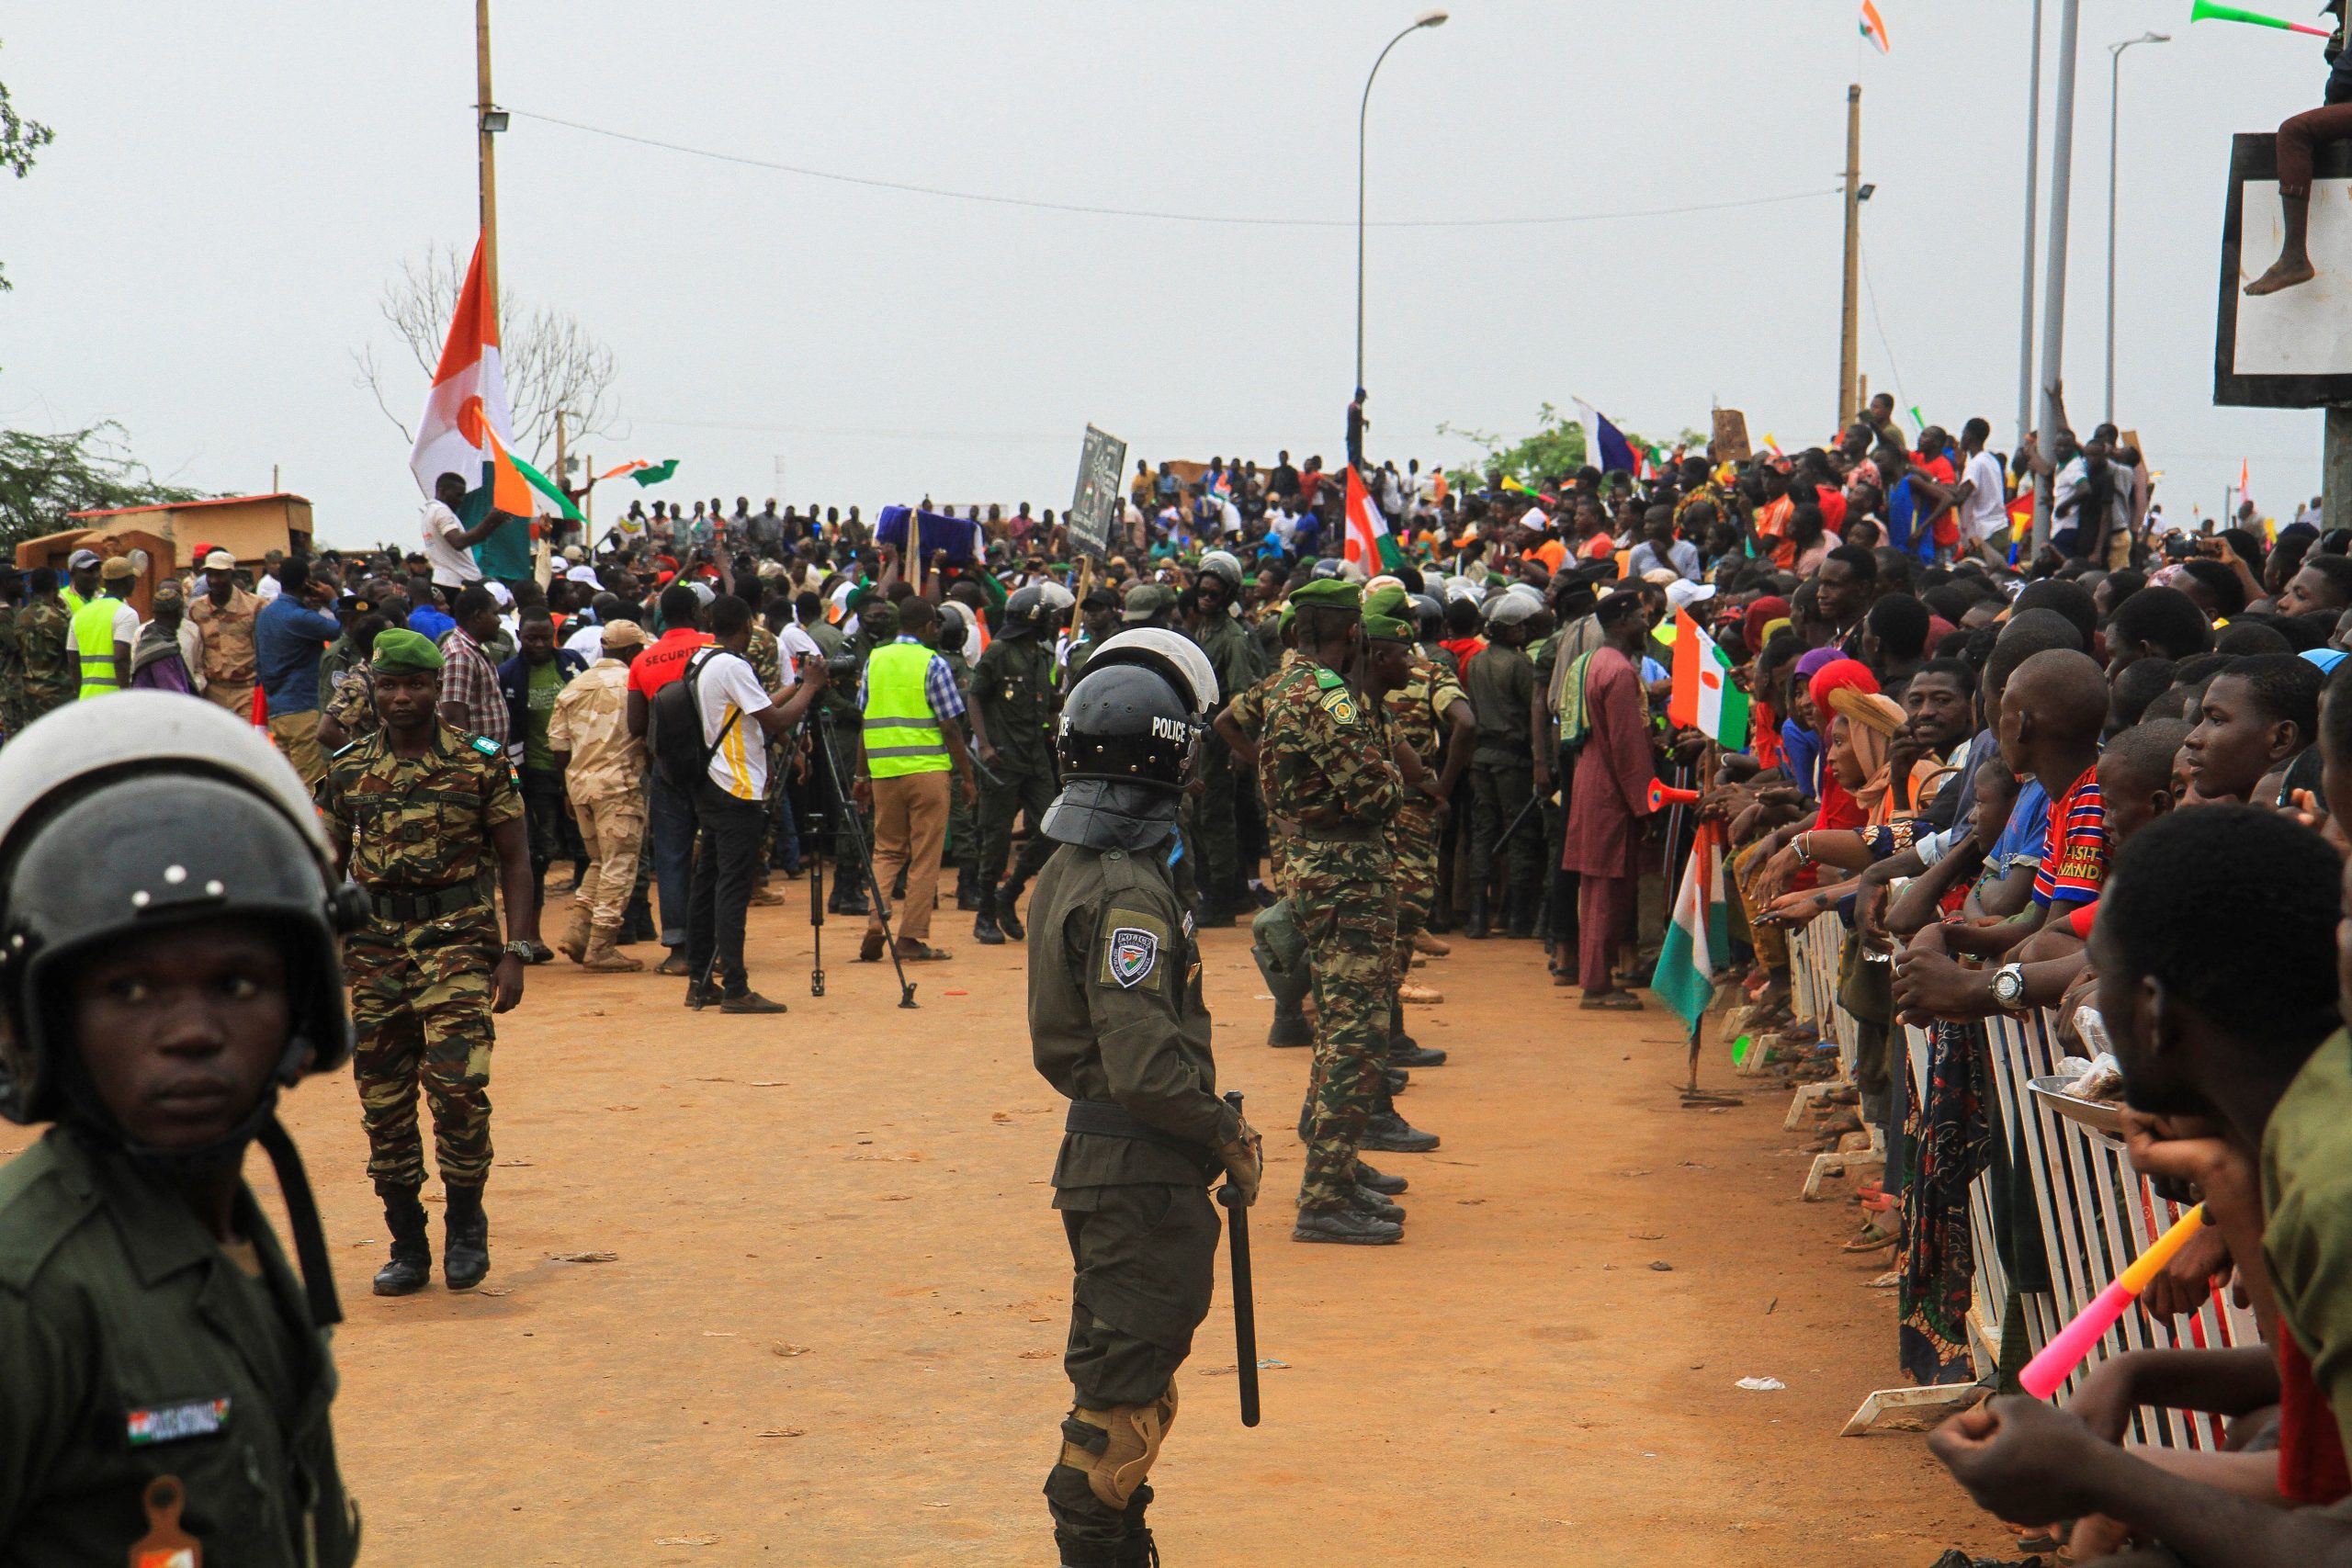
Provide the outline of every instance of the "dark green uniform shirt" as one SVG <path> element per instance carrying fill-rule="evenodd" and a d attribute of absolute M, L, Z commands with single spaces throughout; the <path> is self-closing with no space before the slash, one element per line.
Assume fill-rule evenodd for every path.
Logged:
<path fill-rule="evenodd" d="M 1038 636 L 999 637 L 983 650 L 974 669 L 970 700 L 1000 760 L 993 770 L 1000 773 L 1050 778 L 1054 770 L 1053 717 L 1053 658 L 1050 645 Z"/>
<path fill-rule="evenodd" d="M 337 1382 L 325 1335 L 311 1325 L 305 1296 L 249 1190 L 240 1190 L 234 1226 L 254 1247 L 263 1273 L 254 1280 L 222 1250 L 176 1193 L 151 1179 L 125 1157 L 57 1127 L 0 1170 L 0 1565 L 120 1564 L 150 1529 L 141 1496 L 154 1477 L 177 1476 L 186 1491 L 181 1528 L 200 1543 L 208 1568 L 344 1568 L 357 1559 L 358 1520 L 337 1468 L 328 1412 Z"/>
<path fill-rule="evenodd" d="M 1202 1160 L 1145 1139 L 1066 1133 L 1052 1180 L 1057 1190 L 1148 1183 L 1201 1186 L 1206 1179 L 1208 1152 L 1238 1135 L 1238 1116 L 1218 1097 L 1192 921 L 1165 863 L 1166 841 L 1144 851 L 1095 850 L 1067 844 L 1057 849 L 1037 879 L 1029 913 L 1029 1014 L 1035 1066 L 1057 1090 L 1070 1100 L 1114 1102 L 1144 1124 L 1202 1147 Z"/>
<path fill-rule="evenodd" d="M 1534 667 L 1523 650 L 1494 642 L 1471 660 L 1463 684 L 1472 706 L 1477 728 L 1472 761 L 1475 764 L 1502 766 L 1532 762 L 1532 703 L 1535 683 Z"/>
<path fill-rule="evenodd" d="M 1228 702 L 1260 680 L 1266 671 L 1260 652 L 1248 629 L 1229 615 L 1222 614 L 1207 618 L 1194 637 L 1218 678 L 1220 702 Z"/>

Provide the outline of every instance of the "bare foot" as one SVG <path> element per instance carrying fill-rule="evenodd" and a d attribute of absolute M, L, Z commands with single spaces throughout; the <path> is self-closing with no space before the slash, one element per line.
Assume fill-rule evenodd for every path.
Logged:
<path fill-rule="evenodd" d="M 2247 285 L 2243 292 L 2249 297 L 2262 297 L 2309 282 L 2316 276 L 2315 269 L 2307 259 L 2282 256 L 2262 276 Z"/>

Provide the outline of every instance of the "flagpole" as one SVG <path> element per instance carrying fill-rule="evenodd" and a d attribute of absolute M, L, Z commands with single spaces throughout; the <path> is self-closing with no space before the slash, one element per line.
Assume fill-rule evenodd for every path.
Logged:
<path fill-rule="evenodd" d="M 492 321 L 497 321 L 498 295 L 494 151 L 494 137 L 489 118 L 492 107 L 490 0 L 475 0 L 478 90 L 477 120 L 479 152 L 479 202 L 484 303 Z"/>
<path fill-rule="evenodd" d="M 1845 182 L 1845 222 L 1841 323 L 1839 434 L 1852 425 L 1859 412 L 1859 321 L 1860 138 L 1860 84 L 1849 85 L 1848 98 L 1848 127 Z"/>

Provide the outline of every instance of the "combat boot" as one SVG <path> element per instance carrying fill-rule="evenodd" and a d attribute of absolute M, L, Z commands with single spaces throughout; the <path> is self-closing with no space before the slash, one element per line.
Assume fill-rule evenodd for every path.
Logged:
<path fill-rule="evenodd" d="M 1148 1482 L 1140 1483 L 1130 1499 L 1122 1519 L 1126 1538 L 1119 1544 L 1114 1568 L 1160 1568 L 1160 1559 L 1152 1532 L 1145 1522 L 1146 1512 L 1154 1495 Z"/>
<path fill-rule="evenodd" d="M 1374 1152 L 1414 1153 L 1430 1152 L 1440 1146 L 1440 1136 L 1410 1127 L 1393 1109 L 1375 1113 L 1368 1118 L 1359 1147 Z"/>
<path fill-rule="evenodd" d="M 1392 1100 L 1395 1095 L 1404 1092 L 1410 1083 L 1408 1073 L 1401 1066 L 1391 1065 L 1383 1068 L 1383 1087 L 1385 1097 Z"/>
<path fill-rule="evenodd" d="M 1532 940 L 1535 933 L 1533 899 L 1521 890 L 1512 890 L 1506 897 L 1506 933 L 1510 940 Z"/>
<path fill-rule="evenodd" d="M 1356 1185 L 1385 1196 L 1396 1196 L 1408 1190 L 1409 1183 L 1407 1178 L 1384 1174 L 1359 1159 L 1356 1166 L 1355 1181 Z"/>
<path fill-rule="evenodd" d="M 1287 1010 L 1276 1010 L 1270 1025 L 1267 1045 L 1277 1048 L 1311 1047 L 1315 1043 L 1315 1028 L 1299 1010 L 1294 1008 Z"/>
<path fill-rule="evenodd" d="M 483 1279 L 489 1268 L 488 1224 L 482 1203 L 482 1186 L 446 1183 L 445 1241 L 443 1266 L 445 1283 L 452 1291 L 470 1290 Z"/>
<path fill-rule="evenodd" d="M 974 938 L 980 943 L 986 945 L 1001 945 L 1007 941 L 998 920 L 996 895 L 992 889 L 979 896 L 978 910 L 974 926 Z"/>
<path fill-rule="evenodd" d="M 1015 941 L 1025 940 L 1025 928 L 1016 913 L 1016 903 L 1022 890 L 1022 883 L 1018 879 L 1007 881 L 996 889 L 994 895 L 996 923 L 1005 936 Z"/>
<path fill-rule="evenodd" d="M 391 1235 L 389 1262 L 374 1275 L 373 1291 L 379 1296 L 402 1296 L 421 1291 L 430 1279 L 431 1257 L 425 1213 L 419 1201 L 417 1187 L 379 1181 L 376 1186 Z"/>
<path fill-rule="evenodd" d="M 985 901 L 975 870 L 968 864 L 959 866 L 957 871 L 956 907 L 960 911 L 974 912 L 981 910 Z"/>
<path fill-rule="evenodd" d="M 1407 1210 L 1379 1193 L 1359 1184 L 1353 1190 L 1351 1202 L 1356 1211 L 1401 1226 L 1407 1216 Z"/>
<path fill-rule="evenodd" d="M 1420 1046 L 1408 1035 L 1400 1031 L 1391 1034 L 1388 1062 L 1393 1066 L 1405 1068 L 1433 1066 L 1445 1064 L 1449 1055 L 1444 1049 Z"/>
<path fill-rule="evenodd" d="M 557 945 L 558 950 L 575 964 L 583 964 L 591 935 L 591 914 L 587 908 L 575 901 L 572 906 L 562 934 Z"/>
<path fill-rule="evenodd" d="M 1402 1239 L 1402 1226 L 1349 1206 L 1329 1211 L 1300 1210 L 1293 1235 L 1294 1241 L 1362 1245 L 1393 1245 Z"/>
<path fill-rule="evenodd" d="M 1472 940 L 1486 940 L 1489 934 L 1489 911 L 1487 897 L 1484 891 L 1474 894 L 1467 919 L 1465 934 Z"/>
<path fill-rule="evenodd" d="M 581 962 L 584 970 L 600 973 L 641 972 L 645 966 L 642 960 L 619 952 L 617 942 L 620 928 L 598 926 L 592 929 L 589 943 Z"/>
<path fill-rule="evenodd" d="M 829 897 L 827 906 L 828 913 L 846 916 L 864 917 L 869 914 L 866 896 L 862 884 L 844 878 L 836 882 L 835 889 Z"/>

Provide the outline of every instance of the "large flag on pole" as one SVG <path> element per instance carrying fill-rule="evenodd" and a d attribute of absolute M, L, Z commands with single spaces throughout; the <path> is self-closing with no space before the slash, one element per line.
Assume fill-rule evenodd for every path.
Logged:
<path fill-rule="evenodd" d="M 1723 825 L 1711 818 L 1696 824 L 1689 864 L 1681 880 L 1650 987 L 1694 1030 L 1713 997 L 1715 976 L 1729 965 L 1729 931 L 1723 866 Z"/>
<path fill-rule="evenodd" d="M 536 498 L 544 498 L 549 510 L 575 521 L 585 521 L 559 486 L 513 452 L 509 402 L 502 367 L 497 321 L 483 294 L 481 247 L 479 239 L 457 303 L 412 456 L 412 471 L 423 493 L 430 498 L 441 473 L 458 473 L 469 486 L 458 513 L 470 526 L 493 509 L 526 519 L 540 509 Z"/>
<path fill-rule="evenodd" d="M 1733 682 L 1731 663 L 1720 648 L 1684 609 L 1676 614 L 1671 693 L 1668 704 L 1668 718 L 1678 726 L 1697 728 L 1728 750 L 1744 750 L 1749 736 L 1749 698 Z"/>
<path fill-rule="evenodd" d="M 1357 469 L 1351 465 L 1346 469 L 1344 558 L 1359 565 L 1368 576 L 1398 567 L 1402 558 L 1384 517 L 1366 491 Z"/>
<path fill-rule="evenodd" d="M 1861 0 L 1860 28 L 1860 34 L 1877 48 L 1882 54 L 1891 53 L 1891 45 L 1885 23 L 1874 0 Z"/>

